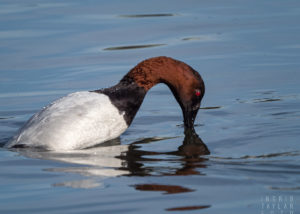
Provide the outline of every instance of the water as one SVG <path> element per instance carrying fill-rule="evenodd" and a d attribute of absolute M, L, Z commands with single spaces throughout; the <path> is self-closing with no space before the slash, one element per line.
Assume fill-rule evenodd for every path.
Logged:
<path fill-rule="evenodd" d="M 2 0 L 0 6 L 0 142 L 4 144 L 31 115 L 55 99 L 71 92 L 83 90 L 92 90 L 115 85 L 130 68 L 145 58 L 161 55 L 167 55 L 184 61 L 200 72 L 206 84 L 206 93 L 196 121 L 196 131 L 210 151 L 211 155 L 200 155 L 204 147 L 198 146 L 191 148 L 184 141 L 181 110 L 167 87 L 162 85 L 154 87 L 148 94 L 131 127 L 118 139 L 106 146 L 65 153 L 0 149 L 0 213 L 169 213 L 173 212 L 202 213 L 299 213 L 300 207 L 300 119 L 300 39 L 300 2 L 295 0 L 253 1 L 137 1 L 32 1 L 8 1 Z"/>

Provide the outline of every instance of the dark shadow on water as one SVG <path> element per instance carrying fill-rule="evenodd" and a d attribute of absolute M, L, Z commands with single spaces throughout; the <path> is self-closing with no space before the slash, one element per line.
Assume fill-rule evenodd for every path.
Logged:
<path fill-rule="evenodd" d="M 282 101 L 280 100 L 282 99 L 276 98 L 263 98 L 261 99 L 255 99 L 254 102 L 255 103 L 270 102 Z"/>
<path fill-rule="evenodd" d="M 274 102 L 283 101 L 282 98 L 270 98 L 266 97 L 264 98 L 257 98 L 250 100 L 237 99 L 236 100 L 237 102 L 242 104 L 247 103 L 263 103 Z"/>
<path fill-rule="evenodd" d="M 187 211 L 196 210 L 209 208 L 212 206 L 210 205 L 203 205 L 201 206 L 191 206 L 179 207 L 169 208 L 165 210 L 167 211 Z"/>
<path fill-rule="evenodd" d="M 202 107 L 199 109 L 206 110 L 215 109 L 219 109 L 223 107 L 221 106 L 211 106 L 207 107 Z"/>
<path fill-rule="evenodd" d="M 118 17 L 125 18 L 145 18 L 160 17 L 165 17 L 176 16 L 176 14 L 168 13 L 163 13 L 159 14 L 137 14 L 125 15 L 121 15 Z"/>
<path fill-rule="evenodd" d="M 122 46 L 118 46 L 105 48 L 102 50 L 106 51 L 109 51 L 124 50 L 137 49 L 150 48 L 162 46 L 164 46 L 167 44 L 144 44 L 140 45 L 134 45 Z"/>
<path fill-rule="evenodd" d="M 13 119 L 15 117 L 0 117 L 0 121 L 1 120 Z"/>

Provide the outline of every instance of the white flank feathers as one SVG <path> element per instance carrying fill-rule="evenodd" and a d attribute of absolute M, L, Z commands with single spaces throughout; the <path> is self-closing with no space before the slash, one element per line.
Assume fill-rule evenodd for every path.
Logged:
<path fill-rule="evenodd" d="M 18 144 L 23 144 L 32 147 L 41 147 L 46 149 L 59 151 L 64 150 L 70 150 L 86 148 L 115 138 L 121 135 L 128 127 L 123 116 L 115 106 L 111 102 L 108 96 L 99 93 L 83 91 L 70 94 L 62 98 L 57 100 L 34 115 L 23 127 L 19 132 L 5 147 L 12 147 Z"/>

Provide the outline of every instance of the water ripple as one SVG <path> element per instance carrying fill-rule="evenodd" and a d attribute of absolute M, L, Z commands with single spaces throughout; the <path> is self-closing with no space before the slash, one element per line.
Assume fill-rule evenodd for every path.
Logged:
<path fill-rule="evenodd" d="M 136 45 L 122 46 L 118 46 L 105 48 L 102 50 L 107 51 L 122 50 L 136 49 L 149 48 L 161 46 L 165 46 L 167 44 L 149 44 L 147 45 Z"/>
<path fill-rule="evenodd" d="M 290 187 L 280 187 L 270 186 L 269 189 L 273 190 L 288 191 L 293 191 L 300 190 L 300 186 Z"/>
<path fill-rule="evenodd" d="M 277 98 L 263 98 L 261 99 L 254 99 L 253 103 L 254 101 L 254 103 L 269 102 L 281 101 L 281 99 Z"/>
<path fill-rule="evenodd" d="M 168 13 L 160 13 L 162 14 L 156 13 L 158 14 L 135 14 L 125 15 L 121 15 L 118 17 L 127 18 L 143 18 L 158 17 L 165 17 L 176 16 L 176 14 Z"/>
<path fill-rule="evenodd" d="M 205 110 L 218 109 L 222 108 L 224 106 L 209 106 L 207 107 L 202 107 L 199 109 Z"/>
<path fill-rule="evenodd" d="M 259 155 L 247 155 L 239 157 L 222 157 L 212 156 L 210 157 L 216 159 L 231 160 L 235 160 L 252 159 L 270 158 L 277 157 L 295 156 L 299 156 L 300 155 L 300 151 L 292 151 L 288 152 L 274 153 Z"/>
<path fill-rule="evenodd" d="M 165 209 L 168 211 L 186 211 L 193 210 L 204 209 L 209 208 L 212 206 L 210 205 L 203 205 L 199 206 L 193 206 L 177 207 Z"/>

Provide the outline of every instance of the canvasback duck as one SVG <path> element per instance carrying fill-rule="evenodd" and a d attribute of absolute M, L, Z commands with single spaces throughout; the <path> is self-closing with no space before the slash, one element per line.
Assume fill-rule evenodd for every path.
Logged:
<path fill-rule="evenodd" d="M 118 84 L 112 87 L 93 91 L 85 91 L 72 93 L 53 102 L 31 117 L 28 121 L 10 141 L 6 145 L 7 148 L 17 148 L 36 147 L 55 151 L 81 149 L 91 147 L 104 142 L 118 137 L 129 127 L 142 103 L 145 96 L 149 89 L 159 83 L 164 83 L 169 87 L 176 99 L 182 109 L 185 128 L 193 129 L 194 123 L 205 89 L 204 83 L 199 73 L 195 71 L 192 67 L 180 61 L 167 57 L 154 57 L 141 62 L 133 68 L 122 78 Z"/>

